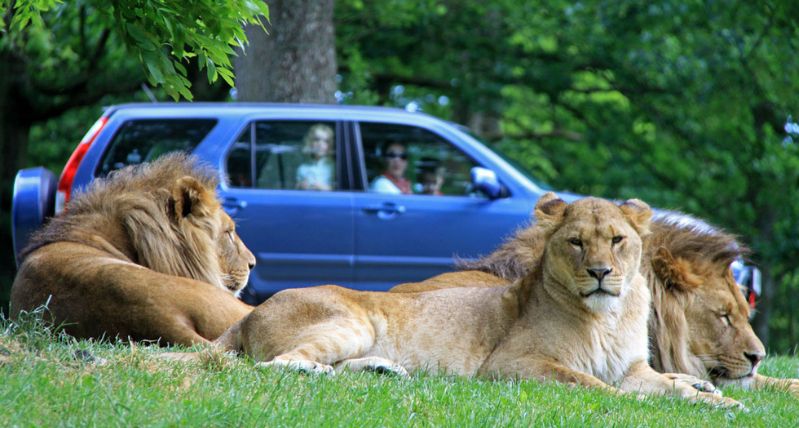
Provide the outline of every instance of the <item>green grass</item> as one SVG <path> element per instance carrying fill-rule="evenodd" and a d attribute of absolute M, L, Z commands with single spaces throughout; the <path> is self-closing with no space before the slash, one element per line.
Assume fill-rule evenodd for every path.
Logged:
<path fill-rule="evenodd" d="M 343 373 L 329 377 L 255 368 L 251 360 L 244 358 L 207 358 L 203 363 L 173 363 L 156 359 L 155 354 L 173 349 L 80 341 L 53 332 L 34 315 L 15 324 L 0 319 L 0 420 L 3 426 L 239 426 L 565 426 L 717 426 L 721 425 L 781 427 L 796 426 L 799 421 L 799 400 L 784 392 L 729 389 L 724 393 L 745 403 L 749 411 L 722 410 L 665 397 L 651 397 L 641 400 L 628 396 L 613 396 L 583 388 L 528 381 L 490 381 L 416 374 L 410 380 L 370 373 Z M 782 377 L 796 377 L 799 358 L 777 357 L 766 360 L 762 373 Z M 102 365 L 80 358 L 81 350 L 108 361 Z"/>

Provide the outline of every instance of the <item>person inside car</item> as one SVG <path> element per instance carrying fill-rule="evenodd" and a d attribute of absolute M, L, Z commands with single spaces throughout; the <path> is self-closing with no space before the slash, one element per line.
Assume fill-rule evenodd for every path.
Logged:
<path fill-rule="evenodd" d="M 383 156 L 386 166 L 384 172 L 379 176 L 374 179 L 370 185 L 370 191 L 379 193 L 392 194 L 412 194 L 411 184 L 409 180 L 404 177 L 408 166 L 407 153 L 404 146 L 400 143 L 390 143 L 383 152 Z"/>
<path fill-rule="evenodd" d="M 444 169 L 440 167 L 433 170 L 424 170 L 421 174 L 421 194 L 440 196 L 443 195 L 441 189 L 444 182 Z"/>
<path fill-rule="evenodd" d="M 333 145 L 334 135 L 333 131 L 329 126 L 322 124 L 316 124 L 310 128 L 304 139 L 304 143 L 303 152 L 309 157 L 308 161 L 300 165 L 297 170 L 296 176 L 297 188 L 304 190 L 314 190 L 329 191 L 333 189 L 334 181 L 334 162 L 331 153 Z"/>

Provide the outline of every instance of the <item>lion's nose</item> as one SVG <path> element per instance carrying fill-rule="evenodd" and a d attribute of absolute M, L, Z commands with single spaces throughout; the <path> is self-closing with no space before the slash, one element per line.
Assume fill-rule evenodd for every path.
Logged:
<path fill-rule="evenodd" d="M 606 267 L 601 267 L 599 268 L 586 268 L 587 271 L 590 276 L 595 278 L 599 281 L 602 281 L 607 275 L 611 273 L 612 268 Z"/>
<path fill-rule="evenodd" d="M 760 352 L 748 353 L 750 352 L 744 352 L 745 357 L 749 360 L 752 365 L 752 368 L 755 368 L 762 361 L 765 356 L 765 354 Z"/>

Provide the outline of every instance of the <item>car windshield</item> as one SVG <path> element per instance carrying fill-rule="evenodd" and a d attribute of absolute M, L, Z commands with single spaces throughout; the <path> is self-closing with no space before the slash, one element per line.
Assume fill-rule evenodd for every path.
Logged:
<path fill-rule="evenodd" d="M 541 189 L 545 191 L 553 190 L 550 186 L 540 181 L 539 179 L 535 178 L 531 172 L 515 160 L 511 158 L 501 151 L 486 142 L 479 136 L 475 134 L 472 130 L 465 126 L 457 124 L 456 125 L 459 129 L 482 144 L 484 146 L 503 159 L 529 180 Z"/>

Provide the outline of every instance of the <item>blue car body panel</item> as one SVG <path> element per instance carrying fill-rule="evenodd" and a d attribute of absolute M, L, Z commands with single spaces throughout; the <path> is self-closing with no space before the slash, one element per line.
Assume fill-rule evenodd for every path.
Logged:
<path fill-rule="evenodd" d="M 417 281 L 452 269 L 453 256 L 468 259 L 490 252 L 501 240 L 524 221 L 531 208 L 532 200 L 507 198 L 493 201 L 481 198 L 445 196 L 436 198 L 412 195 L 385 195 L 370 193 L 355 194 L 355 282 L 361 287 L 372 289 L 386 289 L 398 283 Z"/>
<path fill-rule="evenodd" d="M 237 224 L 237 231 L 245 243 L 256 256 L 257 264 L 251 276 L 251 289 L 246 291 L 262 294 L 272 293 L 280 289 L 325 284 L 337 284 L 345 286 L 353 286 L 354 231 L 352 221 L 352 195 L 348 192 L 314 192 L 311 198 L 307 191 L 220 189 L 223 200 L 233 198 L 247 203 L 232 215 Z"/>

